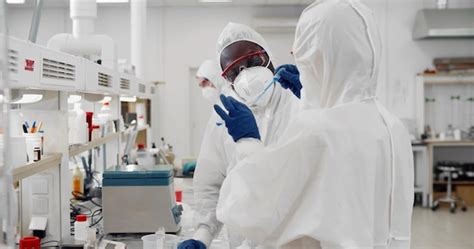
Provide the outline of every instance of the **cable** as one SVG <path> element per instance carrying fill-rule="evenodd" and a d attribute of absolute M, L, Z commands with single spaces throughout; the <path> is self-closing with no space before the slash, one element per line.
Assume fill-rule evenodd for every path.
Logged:
<path fill-rule="evenodd" d="M 55 242 L 53 243 L 58 243 L 59 245 L 60 241 L 56 240 L 49 240 L 51 241 L 46 241 L 41 243 L 40 245 L 42 245 L 51 243 Z"/>
<path fill-rule="evenodd" d="M 90 225 L 89 227 L 93 227 L 97 225 L 103 218 L 104 217 L 100 217 L 97 221 Z"/>

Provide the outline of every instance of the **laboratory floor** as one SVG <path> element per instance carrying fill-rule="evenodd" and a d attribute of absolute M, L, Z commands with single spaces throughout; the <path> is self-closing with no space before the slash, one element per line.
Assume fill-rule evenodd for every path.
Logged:
<path fill-rule="evenodd" d="M 460 210 L 454 214 L 449 213 L 449 208 L 441 208 L 434 212 L 429 209 L 417 207 L 413 211 L 412 228 L 412 245 L 411 249 L 474 249 L 474 207 L 470 207 L 467 212 L 461 212 Z"/>
<path fill-rule="evenodd" d="M 414 207 L 412 223 L 412 245 L 411 249 L 474 249 L 474 207 L 470 207 L 467 212 L 463 212 L 459 211 L 452 215 L 447 208 L 440 207 L 435 213 L 428 208 Z M 189 205 L 193 206 L 194 202 L 192 187 L 192 179 L 176 179 L 176 184 L 183 192 L 183 197 Z M 228 247 L 224 246 L 226 239 L 222 232 L 218 239 L 214 241 L 211 249 L 222 249 Z M 192 236 L 189 234 L 184 234 L 184 237 Z"/>

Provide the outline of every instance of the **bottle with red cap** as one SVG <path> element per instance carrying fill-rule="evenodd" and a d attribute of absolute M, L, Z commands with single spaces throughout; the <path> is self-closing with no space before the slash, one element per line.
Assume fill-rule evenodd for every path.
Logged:
<path fill-rule="evenodd" d="M 25 237 L 20 239 L 19 248 L 20 249 L 40 249 L 40 239 L 37 237 L 32 236 L 30 237 Z"/>
<path fill-rule="evenodd" d="M 74 224 L 74 239 L 78 241 L 86 241 L 87 239 L 87 228 L 89 228 L 89 226 L 86 215 L 77 215 L 76 218 L 76 220 Z"/>

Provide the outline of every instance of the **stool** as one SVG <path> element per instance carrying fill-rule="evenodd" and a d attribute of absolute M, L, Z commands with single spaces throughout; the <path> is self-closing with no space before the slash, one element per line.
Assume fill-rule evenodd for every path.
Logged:
<path fill-rule="evenodd" d="M 448 166 L 437 166 L 437 169 L 441 171 L 446 172 L 448 173 L 447 190 L 447 195 L 434 201 L 433 206 L 430 208 L 434 211 L 435 211 L 439 208 L 439 204 L 442 203 L 449 203 L 450 205 L 450 212 L 452 213 L 456 213 L 457 203 L 461 203 L 463 205 L 462 206 L 461 210 L 465 212 L 467 209 L 465 202 L 460 198 L 456 197 L 456 198 L 452 196 L 452 173 L 458 170 L 456 167 Z"/>

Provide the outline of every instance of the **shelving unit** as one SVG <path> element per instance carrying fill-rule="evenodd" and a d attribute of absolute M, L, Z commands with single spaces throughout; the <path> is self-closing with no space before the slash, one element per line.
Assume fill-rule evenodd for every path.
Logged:
<path fill-rule="evenodd" d="M 465 129 L 474 124 L 470 124 L 469 115 L 469 106 L 466 101 L 473 96 L 474 90 L 474 73 L 438 73 L 436 74 L 420 74 L 416 76 L 415 97 L 415 107 L 416 135 L 419 139 L 424 131 L 425 125 L 430 125 L 431 129 L 437 132 L 446 130 L 449 124 L 453 124 L 456 128 Z M 422 145 L 426 146 L 427 151 L 426 156 L 426 166 L 422 172 L 424 179 L 427 179 L 429 199 L 429 205 L 431 205 L 433 200 L 433 185 L 443 185 L 447 182 L 433 179 L 435 166 L 438 161 L 446 160 L 450 161 L 453 160 L 468 161 L 472 160 L 467 155 L 470 149 L 474 150 L 474 140 L 449 140 L 429 139 L 424 141 Z M 470 189 L 474 182 L 457 182 L 453 181 L 453 186 L 462 186 Z M 447 156 L 446 150 L 454 150 L 455 156 Z M 457 102 L 452 102 L 454 97 L 456 97 Z"/>
<path fill-rule="evenodd" d="M 58 167 L 61 163 L 62 153 L 51 153 L 53 154 L 46 155 L 39 161 L 31 163 L 21 166 L 17 167 L 12 170 L 13 180 L 15 182 L 28 177 L 44 171 L 51 168 L 56 167 Z"/>
<path fill-rule="evenodd" d="M 70 146 L 69 151 L 69 157 L 73 157 L 77 155 L 82 153 L 100 146 L 114 140 L 115 139 L 119 138 L 122 133 L 123 132 L 117 132 L 115 133 L 109 134 L 103 137 L 94 140 L 85 144 L 81 145 L 74 145 Z"/>
<path fill-rule="evenodd" d="M 152 87 L 148 82 L 133 75 L 125 74 L 95 63 L 84 58 L 60 52 L 27 41 L 9 38 L 9 52 L 15 54 L 7 59 L 10 66 L 10 88 L 21 94 L 29 94 L 34 88 L 34 93 L 42 94 L 43 98 L 40 102 L 15 106 L 15 119 L 9 119 L 10 131 L 13 136 L 22 136 L 21 123 L 25 121 L 31 122 L 35 120 L 43 122 L 45 155 L 40 161 L 24 165 L 12 170 L 12 176 L 19 193 L 18 209 L 19 213 L 19 233 L 23 235 L 29 233 L 28 224 L 35 207 L 32 201 L 37 193 L 31 190 L 38 186 L 47 192 L 40 195 L 42 200 L 47 199 L 46 211 L 42 213 L 48 220 L 48 232 L 46 239 L 50 240 L 71 239 L 69 199 L 71 195 L 71 184 L 72 176 L 69 166 L 71 158 L 90 150 L 94 167 L 98 172 L 103 165 L 102 171 L 108 164 L 116 164 L 121 148 L 121 139 L 130 132 L 122 131 L 108 134 L 102 137 L 81 145 L 69 145 L 68 131 L 69 127 L 69 112 L 72 102 L 68 101 L 70 95 L 80 95 L 79 101 L 82 105 L 83 111 L 94 112 L 94 118 L 101 108 L 100 100 L 108 96 L 111 112 L 111 116 L 114 121 L 120 120 L 121 110 L 120 96 L 139 97 L 136 101 L 150 107 L 151 101 L 157 94 L 156 89 L 152 92 Z M 152 130 L 150 120 L 144 120 L 150 124 L 138 128 L 139 134 L 146 134 L 151 136 Z M 34 61 L 34 70 L 26 70 L 22 65 L 25 60 Z M 68 77 L 55 77 L 51 73 L 54 68 L 54 74 L 62 74 Z M 92 149 L 100 147 L 100 153 L 94 153 Z M 152 115 L 149 107 L 146 114 L 147 118 Z M 65 65 L 68 67 L 55 67 L 58 65 Z M 136 112 L 131 109 L 123 112 Z M 10 173 L 0 168 L 5 173 Z M 71 77 L 73 71 L 75 77 Z"/>

